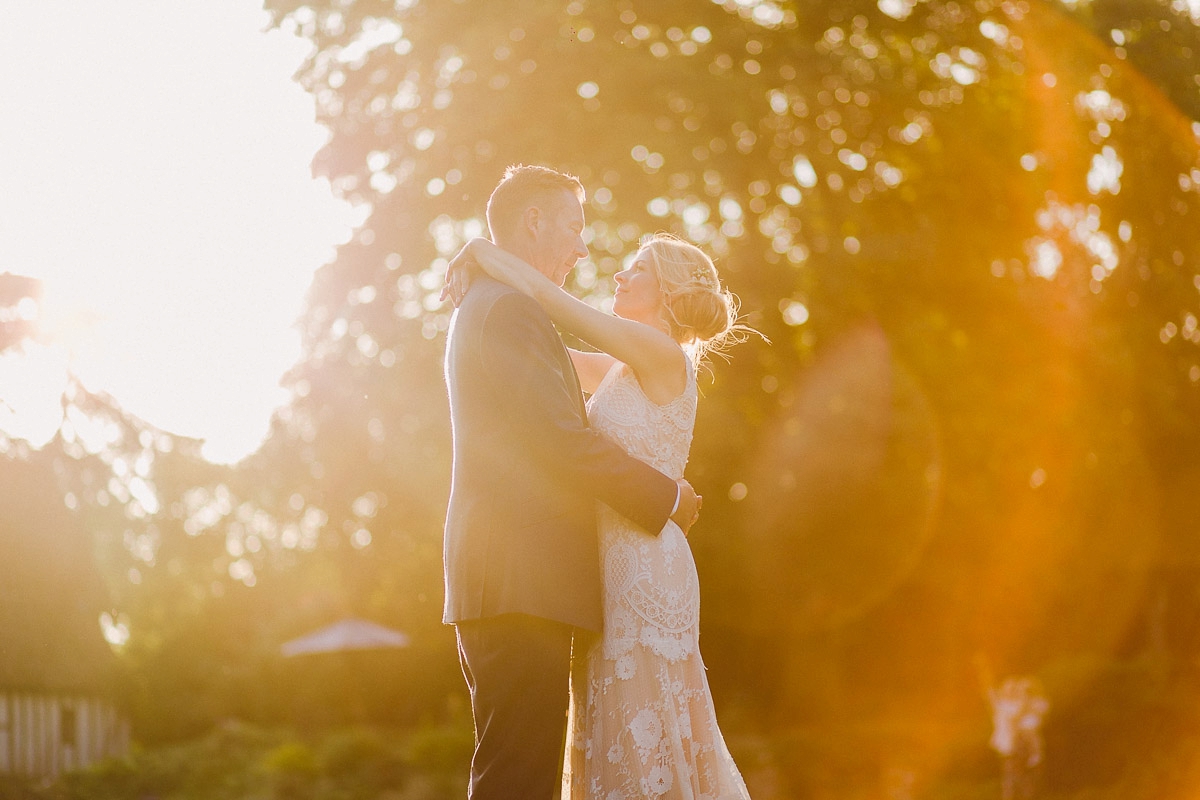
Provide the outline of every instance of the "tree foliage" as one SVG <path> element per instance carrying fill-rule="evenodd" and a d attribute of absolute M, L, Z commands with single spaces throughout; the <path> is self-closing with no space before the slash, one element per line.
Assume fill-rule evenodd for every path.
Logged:
<path fill-rule="evenodd" d="M 33 320 L 40 288 L 37 282 L 31 279 L 7 273 L 0 274 L 0 354 L 15 347 L 34 333 Z"/>
<path fill-rule="evenodd" d="M 710 249 L 750 322 L 770 336 L 711 368 L 689 474 L 709 499 L 693 541 L 705 588 L 707 654 L 719 695 L 757 709 L 775 725 L 878 713 L 909 720 L 934 706 L 949 720 L 984 715 L 975 666 L 1050 674 L 1085 651 L 1123 658 L 1147 648 L 1184 655 L 1197 607 L 1176 576 L 1194 573 L 1200 368 L 1195 229 L 1200 176 L 1195 98 L 1197 21 L 1166 3 L 916 2 L 777 4 L 766 2 L 355 2 L 267 2 L 279 26 L 312 40 L 313 51 L 298 73 L 332 135 L 313 168 L 370 213 L 364 226 L 316 278 L 304 324 L 308 357 L 290 377 L 296 399 L 261 458 L 304 454 L 276 491 L 310 481 L 315 502 L 334 509 L 325 536 L 354 536 L 347 501 L 373 491 L 388 512 L 372 529 L 372 549 L 397 538 L 413 542 L 408 566 L 431 576 L 447 468 L 445 410 L 436 370 L 449 311 L 432 300 L 447 258 L 466 237 L 482 232 L 482 204 L 507 164 L 536 161 L 578 174 L 590 191 L 591 259 L 575 271 L 574 288 L 602 305 L 614 273 L 644 233 L 668 228 Z M 1087 694 L 1088 676 L 1053 686 L 1062 719 Z M 436 585 L 415 580 L 429 605 L 414 612 L 436 614 Z"/>

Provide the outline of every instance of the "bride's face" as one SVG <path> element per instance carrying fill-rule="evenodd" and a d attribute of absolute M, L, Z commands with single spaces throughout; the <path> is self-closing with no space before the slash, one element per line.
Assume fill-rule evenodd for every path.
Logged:
<path fill-rule="evenodd" d="M 648 248 L 643 248 L 637 254 L 628 268 L 614 275 L 617 285 L 613 305 L 613 313 L 623 318 L 643 322 L 658 327 L 660 323 L 660 312 L 662 304 L 662 293 L 653 266 L 652 257 Z"/>

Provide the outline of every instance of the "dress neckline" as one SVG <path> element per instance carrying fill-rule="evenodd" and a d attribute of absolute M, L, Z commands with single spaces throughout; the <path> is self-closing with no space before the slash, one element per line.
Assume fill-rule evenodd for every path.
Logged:
<path fill-rule="evenodd" d="M 689 396 L 689 389 L 694 385 L 695 377 L 695 371 L 690 357 L 684 352 L 686 364 L 685 386 L 675 397 L 664 403 L 657 402 L 646 393 L 635 373 L 626 363 L 616 360 L 593 394 L 593 398 L 610 384 L 622 377 L 628 375 L 630 382 L 647 402 L 657 409 L 667 409 L 672 407 Z"/>

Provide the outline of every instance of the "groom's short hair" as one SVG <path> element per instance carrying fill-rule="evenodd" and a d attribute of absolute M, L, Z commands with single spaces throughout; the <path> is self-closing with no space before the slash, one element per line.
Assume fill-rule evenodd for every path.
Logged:
<path fill-rule="evenodd" d="M 486 209 L 486 215 L 492 240 L 496 242 L 497 236 L 506 237 L 513 231 L 520 216 L 526 208 L 547 196 L 564 191 L 572 193 L 583 203 L 586 198 L 584 187 L 577 177 L 542 166 L 517 164 L 508 167 L 502 179 L 490 195 Z"/>

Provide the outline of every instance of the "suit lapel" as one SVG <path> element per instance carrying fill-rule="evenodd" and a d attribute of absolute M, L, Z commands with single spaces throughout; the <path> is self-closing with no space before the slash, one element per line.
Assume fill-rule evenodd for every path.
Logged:
<path fill-rule="evenodd" d="M 571 359 L 566 347 L 559 337 L 559 341 L 561 346 L 561 356 L 565 361 L 565 368 L 564 373 L 568 378 L 568 383 L 577 399 L 579 413 L 585 424 L 587 423 L 586 405 L 584 399 L 577 372 Z"/>

